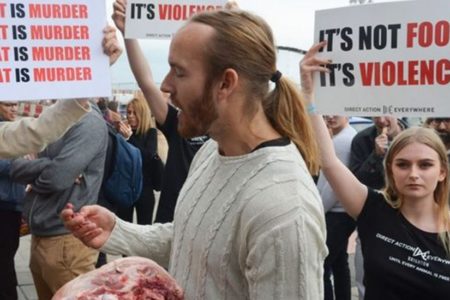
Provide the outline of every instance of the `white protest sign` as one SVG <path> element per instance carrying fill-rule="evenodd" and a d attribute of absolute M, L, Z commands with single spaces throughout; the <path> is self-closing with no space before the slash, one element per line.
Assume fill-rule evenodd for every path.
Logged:
<path fill-rule="evenodd" d="M 125 35 L 128 38 L 168 39 L 171 39 L 173 34 L 183 25 L 185 21 L 195 14 L 200 12 L 220 9 L 224 7 L 226 0 L 159 0 L 154 1 L 150 0 L 145 1 L 127 0 Z"/>
<path fill-rule="evenodd" d="M 432 0 L 428 1 L 409 1 L 353 6 L 343 8 L 317 11 L 315 25 L 315 41 L 327 40 L 328 44 L 319 55 L 332 60 L 330 74 L 316 75 L 316 95 L 319 111 L 324 114 L 343 115 L 376 116 L 390 114 L 400 116 L 450 116 L 450 24 L 450 2 L 446 0 Z"/>
<path fill-rule="evenodd" d="M 106 18 L 106 9 L 104 1 L 94 0 L 32 0 L 22 1 L 2 0 L 0 4 L 0 100 L 5 101 L 76 98 L 110 96 L 111 88 L 108 57 L 103 54 L 102 45 L 103 29 L 107 23 Z"/>

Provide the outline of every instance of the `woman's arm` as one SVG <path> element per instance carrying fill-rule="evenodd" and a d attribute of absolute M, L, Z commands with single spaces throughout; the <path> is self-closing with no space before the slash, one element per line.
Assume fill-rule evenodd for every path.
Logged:
<path fill-rule="evenodd" d="M 125 39 L 125 46 L 130 67 L 137 82 L 142 91 L 155 119 L 159 125 L 164 124 L 168 113 L 168 103 L 159 88 L 154 81 L 151 69 L 144 55 L 143 54 L 138 41 L 134 39 Z M 114 4 L 114 12 L 112 17 L 118 29 L 124 34 L 125 24 L 125 19 L 126 1 L 122 0 L 116 0 Z"/>
<path fill-rule="evenodd" d="M 351 171 L 340 161 L 336 155 L 333 143 L 325 123 L 321 115 L 316 113 L 314 103 L 315 98 L 314 93 L 314 72 L 329 72 L 328 68 L 324 67 L 331 62 L 317 57 L 318 50 L 325 46 L 327 42 L 322 42 L 313 46 L 304 57 L 300 64 L 301 75 L 302 93 L 304 100 L 310 114 L 310 118 L 316 135 L 316 139 L 320 149 L 321 165 L 323 172 L 334 191 L 349 215 L 356 219 L 363 208 L 368 192 L 367 187 L 358 181 Z"/>

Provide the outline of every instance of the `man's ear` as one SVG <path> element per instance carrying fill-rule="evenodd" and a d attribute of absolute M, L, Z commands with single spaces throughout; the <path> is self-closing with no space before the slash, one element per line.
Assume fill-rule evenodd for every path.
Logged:
<path fill-rule="evenodd" d="M 236 89 L 238 85 L 239 76 L 237 72 L 233 69 L 232 68 L 228 68 L 223 72 L 221 80 L 219 83 L 218 90 L 218 95 L 219 99 L 227 99 Z"/>

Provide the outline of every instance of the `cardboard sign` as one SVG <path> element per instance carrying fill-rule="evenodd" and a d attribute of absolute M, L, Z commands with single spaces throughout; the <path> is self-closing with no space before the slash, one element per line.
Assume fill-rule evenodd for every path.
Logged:
<path fill-rule="evenodd" d="M 127 3 L 126 17 L 125 36 L 128 38 L 166 39 L 171 39 L 173 34 L 183 25 L 185 21 L 195 14 L 201 12 L 222 9 L 227 1 L 225 0 L 177 0 L 143 1 L 129 0 Z"/>
<path fill-rule="evenodd" d="M 106 10 L 104 1 L 80 0 L 48 0 L 8 1 L 2 0 L 0 4 L 0 101 L 7 101 L 76 98 L 110 96 L 111 88 L 108 57 L 103 54 L 102 46 L 103 30 L 106 24 Z"/>
<path fill-rule="evenodd" d="M 392 115 L 412 117 L 435 116 L 450 116 L 450 4 L 448 0 L 431 0 L 429 1 L 409 1 L 352 6 L 344 8 L 317 11 L 315 25 L 315 41 L 328 40 L 328 45 L 321 51 L 321 56 L 331 59 L 330 74 L 316 75 L 316 95 L 319 111 L 324 114 L 368 116 Z"/>

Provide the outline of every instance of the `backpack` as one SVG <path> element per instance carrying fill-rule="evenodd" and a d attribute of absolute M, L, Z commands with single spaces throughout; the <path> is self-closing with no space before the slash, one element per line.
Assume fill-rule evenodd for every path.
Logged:
<path fill-rule="evenodd" d="M 140 150 L 125 140 L 112 126 L 108 126 L 108 141 L 107 158 L 105 162 L 105 170 L 102 187 L 104 197 L 113 204 L 117 204 L 122 207 L 131 207 L 138 199 L 141 193 L 143 185 L 142 166 L 142 159 Z"/>

